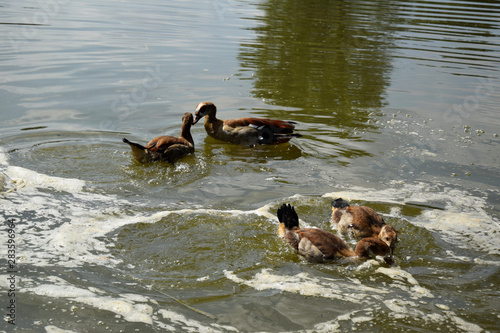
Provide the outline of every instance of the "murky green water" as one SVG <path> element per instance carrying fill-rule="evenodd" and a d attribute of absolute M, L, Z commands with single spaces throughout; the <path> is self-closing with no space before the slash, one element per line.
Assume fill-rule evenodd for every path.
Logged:
<path fill-rule="evenodd" d="M 311 1 L 302 4 L 291 1 L 146 1 L 81 1 L 55 0 L 41 3 L 37 1 L 0 2 L 0 173 L 5 179 L 0 197 L 3 220 L 14 219 L 16 240 L 15 298 L 9 295 L 7 246 L 2 247 L 0 306 L 4 309 L 15 299 L 15 326 L 5 322 L 0 330 L 30 332 L 191 332 L 262 331 L 266 332 L 405 331 L 494 332 L 499 330 L 500 209 L 499 130 L 500 5 L 493 1 Z M 336 197 L 371 206 L 400 231 L 393 268 L 378 260 L 313 264 L 301 260 L 277 236 L 276 210 L 284 201 L 294 204 L 303 224 L 333 230 L 329 223 L 330 201 Z M 207 137 L 202 125 L 193 126 L 196 153 L 173 166 L 162 163 L 139 165 L 120 138 L 144 142 L 160 134 L 179 135 L 182 113 L 193 110 L 200 101 L 214 101 L 221 119 L 254 116 L 294 120 L 303 137 L 281 146 L 249 148 L 229 145 Z M 175 301 L 171 296 L 216 317 L 212 319 Z M 1 228 L 2 244 L 7 244 L 8 223 Z"/>

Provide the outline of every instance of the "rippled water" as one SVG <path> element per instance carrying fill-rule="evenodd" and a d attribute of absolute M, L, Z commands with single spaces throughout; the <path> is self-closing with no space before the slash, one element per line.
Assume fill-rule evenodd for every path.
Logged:
<path fill-rule="evenodd" d="M 392 331 L 495 332 L 500 326 L 499 278 L 500 256 L 500 215 L 499 129 L 500 5 L 494 1 L 307 1 L 188 1 L 81 1 L 55 0 L 43 3 L 36 1 L 0 2 L 0 98 L 0 203 L 4 221 L 14 218 L 17 268 L 14 298 L 9 296 L 7 245 L 1 251 L 0 305 L 4 310 L 13 298 L 16 302 L 16 325 L 2 324 L 2 331 L 63 332 L 257 331 L 276 332 Z M 339 197 L 372 207 L 400 231 L 393 267 L 378 259 L 352 263 L 311 264 L 300 259 L 277 236 L 276 210 L 284 201 L 294 204 L 303 224 L 332 230 L 329 220 L 331 199 Z M 173 165 L 158 163 L 142 165 L 134 161 L 122 137 L 143 143 L 160 134 L 179 135 L 182 114 L 206 99 L 217 104 L 220 119 L 250 116 L 295 120 L 303 137 L 281 146 L 249 148 L 229 145 L 207 137 L 202 125 L 192 127 L 197 153 Z M 2 226 L 2 244 L 7 244 L 8 224 Z"/>

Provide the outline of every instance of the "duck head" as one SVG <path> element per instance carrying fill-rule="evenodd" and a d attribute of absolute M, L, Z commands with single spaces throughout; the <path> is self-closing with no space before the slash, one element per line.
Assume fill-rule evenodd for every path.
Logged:
<path fill-rule="evenodd" d="M 388 225 L 384 225 L 381 230 L 379 234 L 379 239 L 383 241 L 384 243 L 388 245 L 391 251 L 391 256 L 397 240 L 397 231 L 392 226 Z"/>
<path fill-rule="evenodd" d="M 338 199 L 333 200 L 331 204 L 332 205 L 332 209 L 338 209 L 345 208 L 350 206 L 348 202 L 341 198 L 336 198 Z"/>
<path fill-rule="evenodd" d="M 202 102 L 197 105 L 195 113 L 195 117 L 193 123 L 194 124 L 195 124 L 202 118 L 207 115 L 215 116 L 216 110 L 216 106 L 211 102 Z"/>
<path fill-rule="evenodd" d="M 331 204 L 332 206 L 332 211 L 334 214 L 337 210 L 341 210 L 346 208 L 350 206 L 348 202 L 341 198 L 336 198 L 338 199 L 333 200 Z"/>
<path fill-rule="evenodd" d="M 331 204 L 332 206 L 332 210 L 331 221 L 335 223 L 337 225 L 340 221 L 343 215 L 346 211 L 346 208 L 350 206 L 346 201 L 341 198 L 336 198 L 338 199 L 333 200 Z"/>
<path fill-rule="evenodd" d="M 190 125 L 194 124 L 194 118 L 192 113 L 188 112 L 187 112 L 183 115 L 182 120 L 184 126 L 189 126 L 190 128 Z"/>

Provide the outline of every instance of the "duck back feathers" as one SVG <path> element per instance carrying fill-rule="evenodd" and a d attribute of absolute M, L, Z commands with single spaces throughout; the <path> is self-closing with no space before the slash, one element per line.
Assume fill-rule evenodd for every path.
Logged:
<path fill-rule="evenodd" d="M 183 122 L 180 137 L 166 136 L 160 136 L 153 139 L 144 146 L 138 143 L 132 142 L 125 138 L 122 139 L 123 142 L 128 144 L 131 148 L 133 156 L 141 163 L 162 160 L 172 163 L 181 158 L 189 154 L 194 152 L 194 141 L 190 132 L 191 125 L 193 124 L 193 115 L 190 113 L 185 113 L 182 119 Z"/>

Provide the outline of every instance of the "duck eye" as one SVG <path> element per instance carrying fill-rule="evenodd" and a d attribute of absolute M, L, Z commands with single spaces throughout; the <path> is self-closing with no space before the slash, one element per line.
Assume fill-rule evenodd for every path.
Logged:
<path fill-rule="evenodd" d="M 389 241 L 389 237 L 386 237 L 385 240 L 388 241 Z"/>

